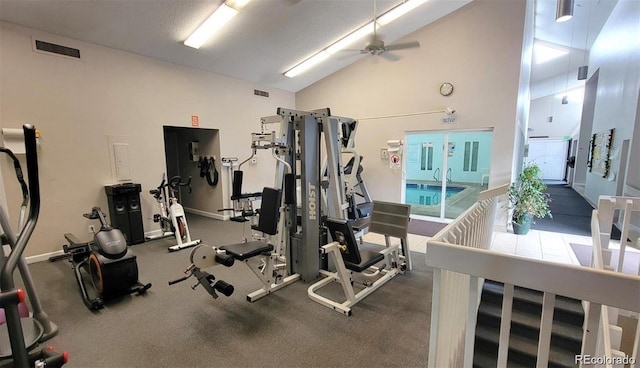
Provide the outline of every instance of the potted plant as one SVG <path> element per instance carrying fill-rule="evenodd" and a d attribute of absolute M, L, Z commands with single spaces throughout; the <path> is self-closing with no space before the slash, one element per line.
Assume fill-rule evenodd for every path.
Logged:
<path fill-rule="evenodd" d="M 516 182 L 511 184 L 508 193 L 510 206 L 513 211 L 512 218 L 513 229 L 515 234 L 527 234 L 535 216 L 537 218 L 552 217 L 548 206 L 550 199 L 549 194 L 545 192 L 547 187 L 540 178 L 540 168 L 534 163 L 526 163 Z"/>

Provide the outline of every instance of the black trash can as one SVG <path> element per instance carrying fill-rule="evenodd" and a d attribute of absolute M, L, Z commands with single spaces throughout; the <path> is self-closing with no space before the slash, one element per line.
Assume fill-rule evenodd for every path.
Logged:
<path fill-rule="evenodd" d="M 120 230 L 124 235 L 129 245 L 141 243 L 145 241 L 140 200 L 141 185 L 133 183 L 123 183 L 121 184 L 109 185 L 105 186 L 109 209 L 111 226 Z"/>

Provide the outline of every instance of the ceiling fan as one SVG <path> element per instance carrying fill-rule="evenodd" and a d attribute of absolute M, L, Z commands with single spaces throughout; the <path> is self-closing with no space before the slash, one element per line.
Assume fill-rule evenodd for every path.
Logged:
<path fill-rule="evenodd" d="M 389 60 L 394 61 L 400 59 L 400 57 L 394 54 L 389 52 L 398 50 L 414 48 L 419 48 L 420 46 L 419 41 L 414 41 L 385 45 L 384 41 L 379 36 L 377 32 L 377 21 L 376 0 L 373 1 L 374 11 L 374 22 L 373 27 L 374 27 L 372 36 L 369 41 L 359 53 L 364 54 L 379 55 Z"/>

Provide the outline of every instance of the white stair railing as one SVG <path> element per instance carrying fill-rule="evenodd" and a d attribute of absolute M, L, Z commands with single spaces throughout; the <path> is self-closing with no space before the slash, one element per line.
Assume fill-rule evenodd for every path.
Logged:
<path fill-rule="evenodd" d="M 475 326 L 476 313 L 467 313 L 467 310 L 476 310 L 479 297 L 479 283 L 477 278 L 471 278 L 467 275 L 447 271 L 435 265 L 434 269 L 432 314 L 429 355 L 429 367 L 452 366 L 460 366 L 460 359 L 448 360 L 443 357 L 457 357 L 455 351 L 459 348 L 458 344 L 449 344 L 445 341 L 464 342 L 473 346 L 473 337 L 467 334 L 465 339 L 465 328 L 467 324 Z M 472 248 L 488 249 L 491 244 L 494 223 L 498 206 L 498 198 L 508 192 L 508 184 L 503 186 L 481 192 L 478 201 L 455 220 L 440 231 L 427 244 L 427 264 L 432 266 L 429 259 L 431 254 L 430 243 L 454 244 Z M 436 356 L 444 358 L 437 362 L 430 357 Z M 466 354 L 473 354 L 472 347 Z M 440 330 L 441 322 L 445 327 Z M 446 342 L 438 345 L 439 341 Z"/>
<path fill-rule="evenodd" d="M 488 250 L 495 216 L 496 190 L 489 199 L 486 195 L 482 199 L 427 242 L 427 265 L 434 268 L 432 309 L 428 367 L 451 366 L 472 368 L 477 310 L 481 285 L 484 278 L 505 283 L 498 355 L 498 367 L 506 367 L 507 363 L 514 285 L 544 292 L 536 367 L 548 367 L 552 323 L 556 294 L 590 302 L 592 307 L 587 319 L 587 333 L 583 342 L 582 357 L 577 357 L 573 363 L 582 365 L 584 355 L 596 356 L 596 342 L 589 345 L 584 342 L 596 341 L 601 309 L 593 306 L 607 306 L 638 313 L 640 309 L 640 277 L 584 267 L 554 263 L 498 253 Z M 638 357 L 635 350 L 631 358 Z"/>
<path fill-rule="evenodd" d="M 633 246 L 633 242 L 628 242 L 630 235 L 631 218 L 640 211 L 640 198 L 601 196 L 598 203 L 598 209 L 593 211 L 591 224 L 593 245 L 592 268 L 600 270 L 608 269 L 619 273 L 623 273 L 627 243 Z M 640 319 L 638 313 L 624 313 L 636 321 L 635 326 L 626 328 L 630 329 L 629 336 L 634 336 L 630 353 L 621 351 L 621 338 L 624 331 L 617 324 L 620 311 L 605 305 L 600 306 L 587 303 L 587 324 L 583 337 L 583 350 L 595 347 L 596 355 L 616 358 L 603 362 L 602 366 L 609 368 L 616 367 L 623 367 L 625 364 L 614 364 L 618 362 L 625 363 L 625 358 L 629 356 L 637 358 L 640 350 Z M 617 267 L 613 267 L 614 256 L 610 249 L 612 226 L 614 219 L 615 211 L 619 212 L 622 226 L 617 263 Z M 640 264 L 636 271 L 635 267 L 631 270 L 633 275 L 640 275 Z M 605 252 L 611 256 L 608 265 L 604 256 Z M 629 362 L 631 367 L 636 367 L 639 362 Z M 597 333 L 589 333 L 589 331 L 597 331 Z"/>

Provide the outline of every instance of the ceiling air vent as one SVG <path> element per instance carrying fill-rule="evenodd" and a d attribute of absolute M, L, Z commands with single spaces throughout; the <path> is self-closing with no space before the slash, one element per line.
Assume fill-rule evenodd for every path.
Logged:
<path fill-rule="evenodd" d="M 57 54 L 60 55 L 77 59 L 80 59 L 80 51 L 81 50 L 61 45 L 51 43 L 39 40 L 35 40 L 35 46 L 36 50 L 44 52 Z"/>
<path fill-rule="evenodd" d="M 261 90 L 254 89 L 254 95 L 264 97 L 269 97 L 269 92 L 265 91 L 261 91 Z"/>

